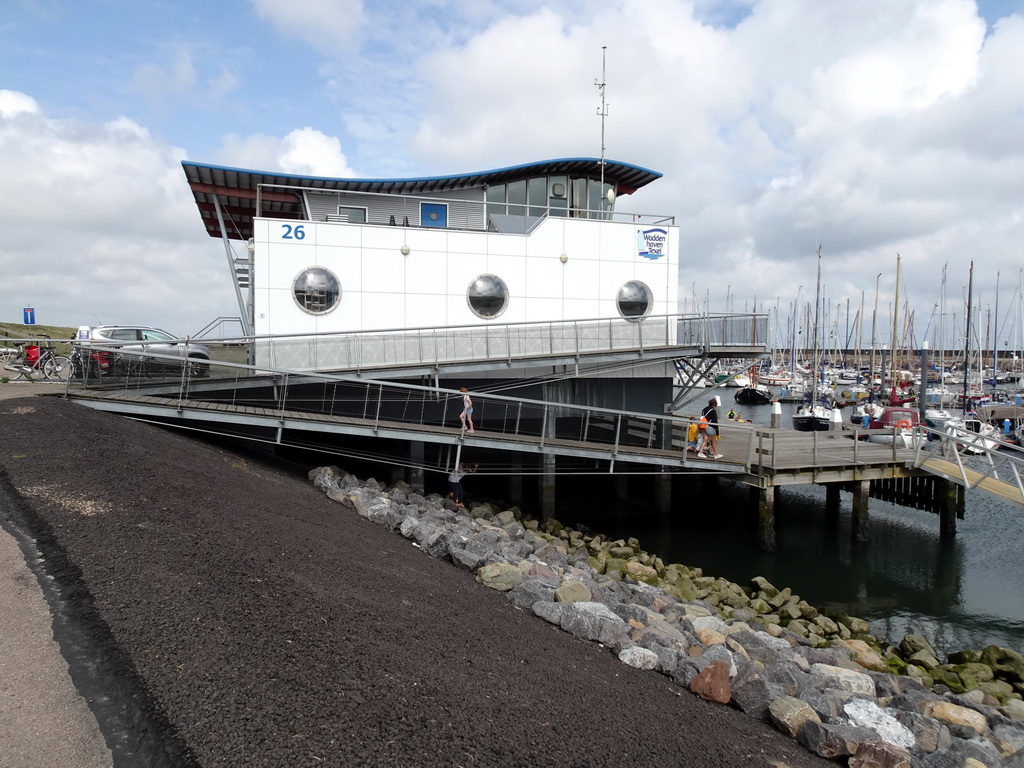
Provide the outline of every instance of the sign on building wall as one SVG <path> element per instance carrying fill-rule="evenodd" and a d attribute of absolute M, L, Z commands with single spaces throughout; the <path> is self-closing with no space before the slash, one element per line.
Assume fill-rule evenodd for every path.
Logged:
<path fill-rule="evenodd" d="M 668 243 L 668 233 L 666 229 L 658 228 L 653 228 L 649 229 L 637 229 L 637 245 L 638 255 L 642 257 L 654 260 L 666 255 Z"/>

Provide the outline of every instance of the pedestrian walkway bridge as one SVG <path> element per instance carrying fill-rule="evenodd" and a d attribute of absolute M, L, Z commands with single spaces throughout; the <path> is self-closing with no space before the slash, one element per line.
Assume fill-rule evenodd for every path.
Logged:
<path fill-rule="evenodd" d="M 885 479 L 929 472 L 1024 503 L 1019 484 L 1021 451 L 995 452 L 985 459 L 991 468 L 975 469 L 946 442 L 929 451 L 863 442 L 864 430 L 804 433 L 738 422 L 723 422 L 720 450 L 725 457 L 717 461 L 702 460 L 684 451 L 686 430 L 697 414 L 650 414 L 523 399 L 495 393 L 474 393 L 476 431 L 470 434 L 458 429 L 461 393 L 441 388 L 359 378 L 350 375 L 274 370 L 239 363 L 213 362 L 210 376 L 199 378 L 188 375 L 159 378 L 140 374 L 113 380 L 69 382 L 68 395 L 90 406 L 134 417 L 203 424 L 209 432 L 230 433 L 237 427 L 255 429 L 276 443 L 291 434 L 315 432 L 452 445 L 587 459 L 606 472 L 647 470 L 727 473 L 754 487 Z"/>
<path fill-rule="evenodd" d="M 308 448 L 322 438 L 344 436 L 381 442 L 376 454 L 400 465 L 447 471 L 468 450 L 474 457 L 491 452 L 518 455 L 518 472 L 555 476 L 563 471 L 626 474 L 665 474 L 698 473 L 725 475 L 761 491 L 797 484 L 820 484 L 848 490 L 860 483 L 896 481 L 908 478 L 935 477 L 966 488 L 982 490 L 1024 505 L 1024 486 L 1021 481 L 1024 452 L 1012 445 L 965 460 L 950 437 L 929 429 L 937 441 L 915 449 L 865 442 L 866 431 L 845 427 L 837 432 L 808 433 L 736 422 L 723 422 L 719 460 L 702 459 L 685 450 L 686 433 L 697 413 L 652 414 L 526 399 L 489 392 L 473 392 L 477 430 L 470 434 L 459 427 L 461 393 L 445 388 L 365 378 L 357 374 L 289 370 L 214 359 L 207 371 L 180 365 L 180 358 L 150 352 L 150 358 L 164 365 L 159 376 L 144 365 L 127 368 L 119 378 L 81 378 L 68 382 L 67 395 L 93 408 L 209 432 Z M 441 446 L 431 459 L 424 456 L 425 445 Z M 89 349 L 117 352 L 117 348 L 91 345 Z M 531 455 L 538 457 L 534 465 L 525 459 Z"/>
<path fill-rule="evenodd" d="M 533 322 L 428 328 L 406 328 L 326 334 L 280 335 L 250 338 L 252 353 L 250 362 L 276 370 L 350 373 L 368 378 L 454 374 L 548 366 L 608 365 L 617 363 L 668 362 L 682 358 L 755 358 L 766 353 L 767 316 L 754 314 L 685 315 L 675 314 L 637 318 L 616 318 L 550 322 Z"/>

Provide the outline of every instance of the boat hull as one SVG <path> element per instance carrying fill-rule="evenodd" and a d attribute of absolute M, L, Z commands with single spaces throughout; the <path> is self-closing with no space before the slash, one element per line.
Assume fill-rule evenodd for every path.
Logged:
<path fill-rule="evenodd" d="M 772 392 L 765 387 L 744 387 L 737 391 L 734 398 L 737 403 L 748 405 L 760 405 L 772 403 Z"/>
<path fill-rule="evenodd" d="M 817 431 L 828 431 L 831 426 L 831 420 L 828 418 L 808 415 L 806 416 L 792 416 L 793 430 L 806 432 Z"/>
<path fill-rule="evenodd" d="M 894 442 L 897 448 L 916 448 L 924 446 L 927 441 L 927 437 L 919 432 L 912 430 L 906 430 L 896 431 L 895 435 L 891 430 L 887 430 L 883 433 L 875 434 L 869 434 L 867 440 L 873 443 L 892 446 Z"/>

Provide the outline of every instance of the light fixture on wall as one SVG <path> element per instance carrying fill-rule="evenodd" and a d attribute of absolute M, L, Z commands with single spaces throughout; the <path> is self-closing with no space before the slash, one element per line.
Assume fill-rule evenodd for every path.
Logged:
<path fill-rule="evenodd" d="M 411 251 L 408 245 L 404 244 L 400 247 L 400 251 L 404 256 L 408 256 Z"/>
<path fill-rule="evenodd" d="M 559 259 L 562 264 L 563 264 L 567 263 L 568 259 L 568 255 L 564 253 L 560 255 Z"/>

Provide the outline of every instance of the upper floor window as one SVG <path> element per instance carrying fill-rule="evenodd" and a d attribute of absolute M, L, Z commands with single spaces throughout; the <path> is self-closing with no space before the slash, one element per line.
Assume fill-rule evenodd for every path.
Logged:
<path fill-rule="evenodd" d="M 614 184 L 594 179 L 555 174 L 555 175 L 523 179 L 488 186 L 485 193 L 488 216 L 500 215 L 540 217 L 547 215 L 552 216 L 570 216 L 579 218 L 610 219 L 614 201 L 609 200 L 608 191 L 614 188 Z"/>
<path fill-rule="evenodd" d="M 365 224 L 367 221 L 367 208 L 363 207 L 355 207 L 338 205 L 338 215 L 346 217 L 346 221 L 350 223 L 356 223 Z"/>

